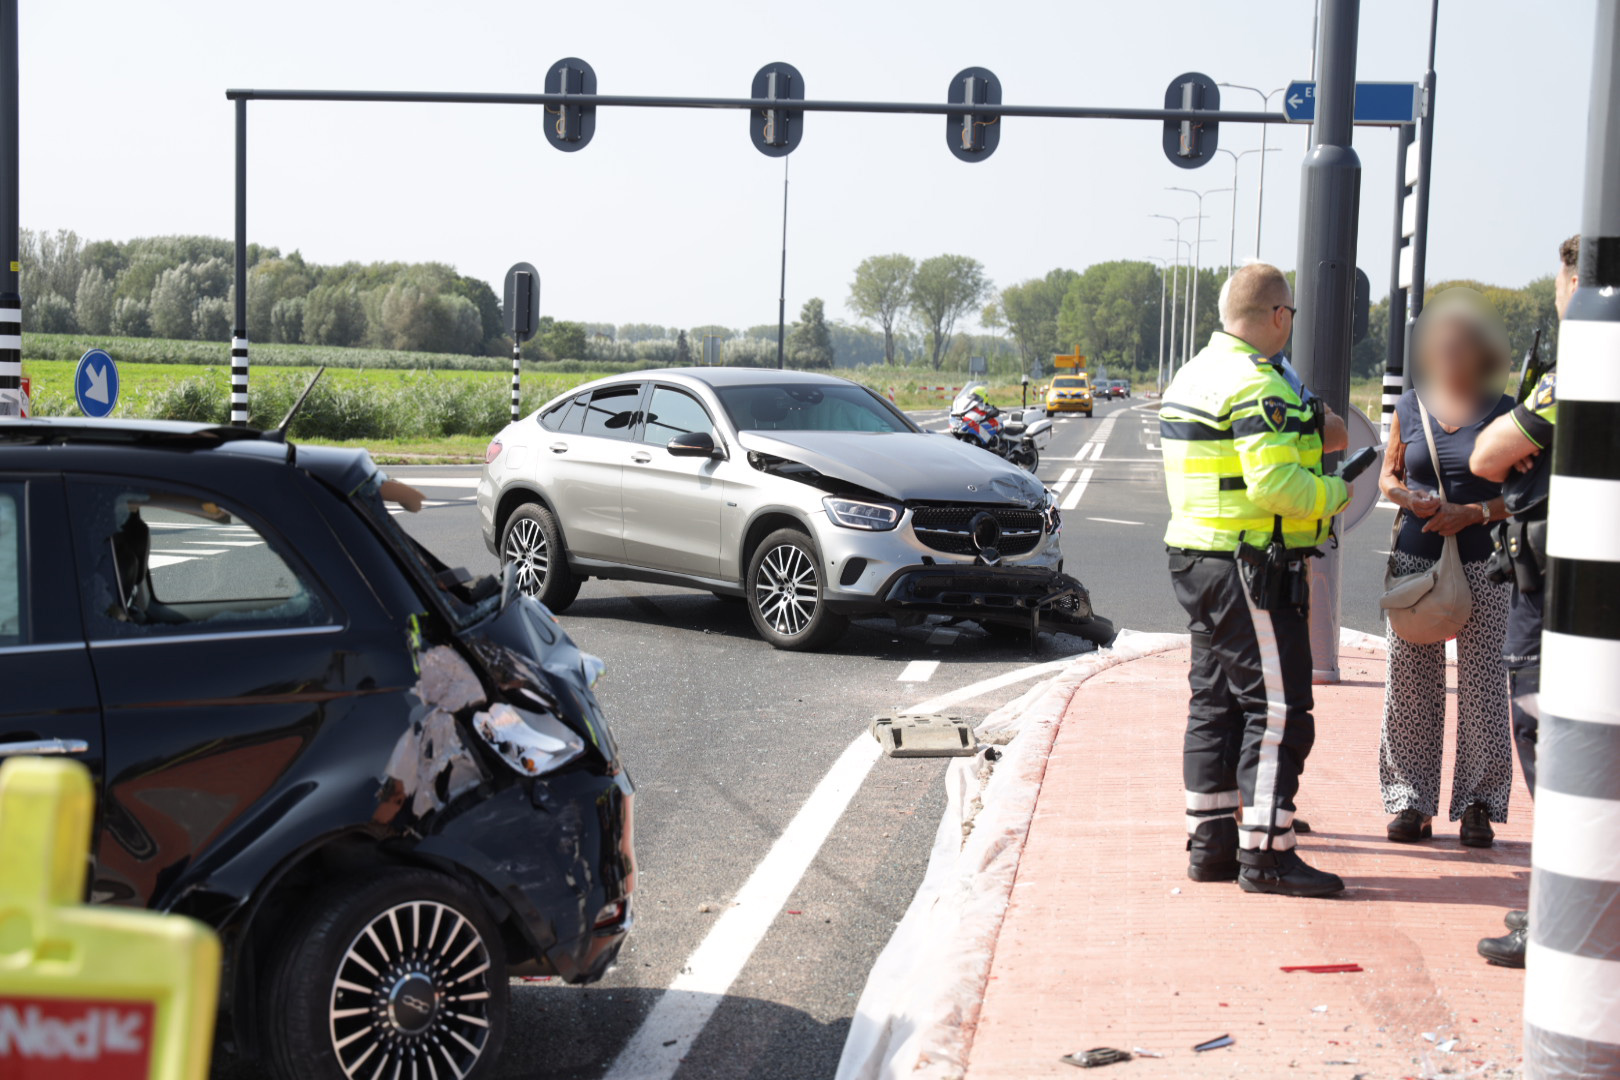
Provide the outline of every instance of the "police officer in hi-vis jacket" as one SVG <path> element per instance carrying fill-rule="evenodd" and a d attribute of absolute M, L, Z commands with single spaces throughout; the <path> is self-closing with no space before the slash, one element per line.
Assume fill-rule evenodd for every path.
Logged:
<path fill-rule="evenodd" d="M 1293 820 L 1300 773 L 1313 741 L 1308 557 L 1329 539 L 1331 520 L 1349 501 L 1349 484 L 1322 473 L 1322 456 L 1348 445 L 1344 422 L 1308 391 L 1281 353 L 1291 336 L 1295 309 L 1287 278 L 1274 266 L 1252 263 L 1237 270 L 1220 292 L 1222 329 L 1176 376 L 1164 393 L 1160 411 L 1160 437 L 1172 517 L 1165 537 L 1174 591 L 1188 613 L 1191 635 L 1190 706 L 1183 752 L 1190 876 L 1195 881 L 1237 881 L 1246 892 L 1323 897 L 1343 890 L 1341 878 L 1306 865 L 1297 852 Z"/>

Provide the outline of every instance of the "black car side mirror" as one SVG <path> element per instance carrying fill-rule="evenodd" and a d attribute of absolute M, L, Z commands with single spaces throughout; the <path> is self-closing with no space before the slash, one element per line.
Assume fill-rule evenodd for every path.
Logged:
<path fill-rule="evenodd" d="M 692 432 L 679 435 L 671 439 L 667 445 L 667 450 L 672 456 L 683 457 L 703 457 L 708 458 L 718 456 L 718 451 L 712 436 L 706 432 Z"/>

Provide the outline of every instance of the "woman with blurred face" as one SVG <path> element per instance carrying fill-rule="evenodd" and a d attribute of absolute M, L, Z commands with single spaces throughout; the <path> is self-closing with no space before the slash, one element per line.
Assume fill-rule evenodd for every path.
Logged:
<path fill-rule="evenodd" d="M 1489 581 L 1490 523 L 1506 518 L 1500 485 L 1472 474 L 1467 466 L 1478 434 L 1495 418 L 1511 410 L 1514 401 L 1500 392 L 1509 356 L 1505 327 L 1485 300 L 1470 289 L 1451 289 L 1437 297 L 1420 318 L 1417 334 L 1417 388 L 1406 391 L 1396 406 L 1379 486 L 1385 498 L 1399 508 L 1399 525 L 1390 558 L 1392 572 L 1401 576 L 1430 568 L 1441 557 L 1443 537 L 1455 536 L 1473 600 L 1472 614 L 1457 636 L 1457 745 L 1449 809 L 1463 845 L 1488 848 L 1495 841 L 1491 822 L 1506 822 L 1512 780 L 1512 755 L 1506 671 L 1501 655 L 1509 606 L 1509 585 Z M 1417 842 L 1432 836 L 1432 819 L 1438 812 L 1447 702 L 1445 645 L 1405 642 L 1389 627 L 1385 706 L 1380 758 L 1380 778 L 1390 841 Z M 1439 461 L 1437 470 L 1423 432 L 1420 394 Z"/>

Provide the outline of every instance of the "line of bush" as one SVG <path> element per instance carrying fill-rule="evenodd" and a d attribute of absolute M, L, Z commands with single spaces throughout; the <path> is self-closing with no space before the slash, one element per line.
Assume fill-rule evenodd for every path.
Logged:
<path fill-rule="evenodd" d="M 255 366 L 341 367 L 356 368 L 509 371 L 510 357 L 487 356 L 312 345 L 254 343 L 250 349 L 250 362 Z M 33 359 L 75 362 L 89 349 L 102 348 L 121 363 L 228 364 L 230 352 L 229 342 L 31 333 L 23 333 L 23 362 Z"/>

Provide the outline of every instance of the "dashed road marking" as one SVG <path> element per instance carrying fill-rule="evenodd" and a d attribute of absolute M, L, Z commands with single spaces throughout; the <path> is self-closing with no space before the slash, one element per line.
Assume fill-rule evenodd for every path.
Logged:
<path fill-rule="evenodd" d="M 938 660 L 913 660 L 907 664 L 898 677 L 897 681 L 906 682 L 926 682 L 931 678 L 940 665 Z"/>
<path fill-rule="evenodd" d="M 1100 517 L 1088 517 L 1087 520 L 1096 522 L 1135 526 L 1143 524 L 1142 522 Z"/>
<path fill-rule="evenodd" d="M 1073 485 L 1064 497 L 1060 505 L 1062 510 L 1071 510 L 1077 505 L 1084 493 L 1094 470 L 1088 467 L 1082 471 Z"/>

